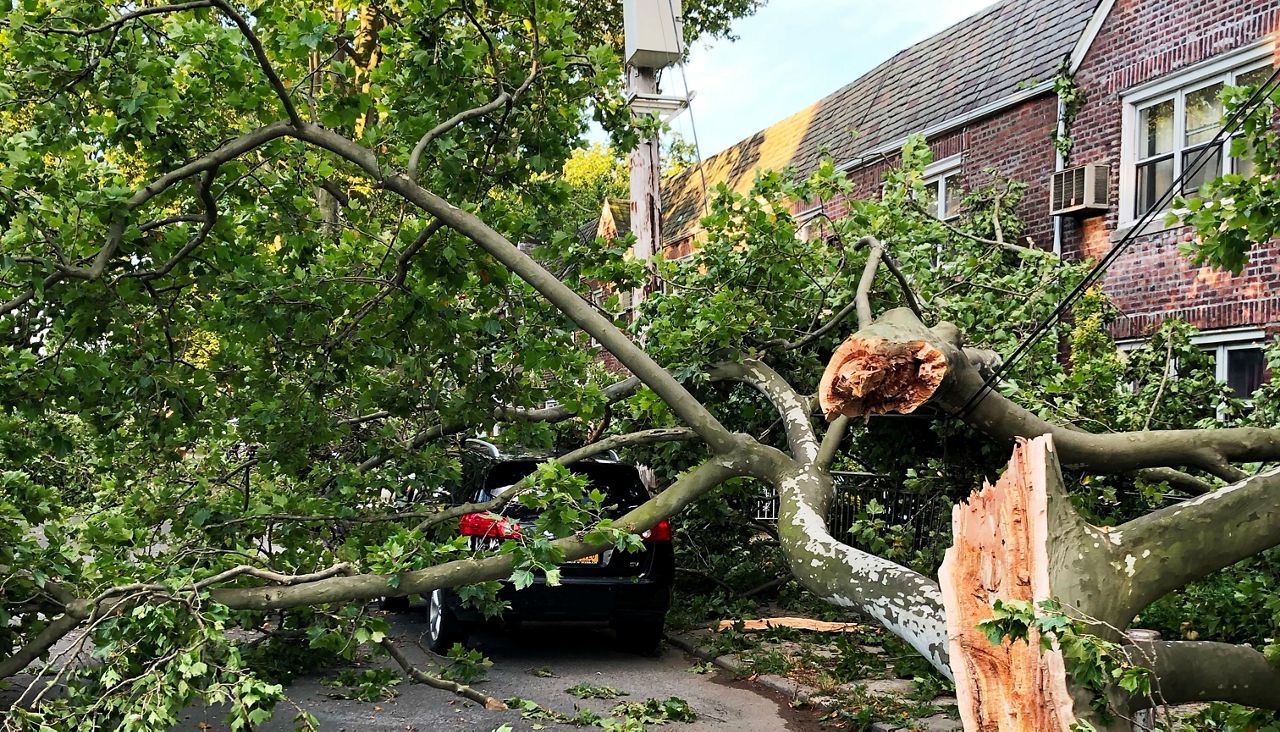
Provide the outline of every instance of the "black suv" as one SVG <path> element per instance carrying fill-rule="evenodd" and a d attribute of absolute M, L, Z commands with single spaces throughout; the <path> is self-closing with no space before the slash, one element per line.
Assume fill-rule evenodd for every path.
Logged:
<path fill-rule="evenodd" d="M 637 652 L 650 653 L 657 649 L 671 602 L 674 573 L 674 558 L 670 526 L 665 520 L 645 533 L 644 551 L 628 553 L 612 549 L 562 565 L 560 586 L 548 586 L 540 575 L 531 586 L 517 592 L 510 583 L 504 583 L 498 598 L 511 604 L 502 617 L 507 621 L 607 621 L 615 630 L 620 645 Z M 553 456 L 524 451 L 507 451 L 482 440 L 467 440 L 461 448 L 462 482 L 448 493 L 458 503 L 488 501 L 536 470 L 538 465 Z M 588 478 L 590 485 L 604 493 L 609 516 L 617 518 L 645 501 L 648 497 L 635 467 L 618 461 L 615 453 L 574 463 L 568 470 Z M 456 642 L 465 642 L 472 628 L 483 620 L 478 611 L 465 607 L 454 590 L 437 589 L 429 596 L 427 645 L 435 652 L 445 652 Z M 530 531 L 535 514 L 514 501 L 506 505 L 502 519 L 491 514 L 469 514 L 462 517 L 457 529 L 477 546 L 514 536 L 523 527 Z"/>

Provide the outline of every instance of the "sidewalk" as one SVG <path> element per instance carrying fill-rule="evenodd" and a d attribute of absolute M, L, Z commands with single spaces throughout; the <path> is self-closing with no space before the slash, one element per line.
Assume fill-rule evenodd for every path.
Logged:
<path fill-rule="evenodd" d="M 776 642 L 762 641 L 759 648 L 765 654 L 788 659 L 790 669 L 787 674 L 757 671 L 749 652 L 716 654 L 713 630 L 696 629 L 691 631 L 667 634 L 666 639 L 670 644 L 739 678 L 745 678 L 792 700 L 795 705 L 811 705 L 827 710 L 834 715 L 841 711 L 850 712 L 862 705 L 892 709 L 896 721 L 872 721 L 870 729 L 876 732 L 895 732 L 920 729 L 925 732 L 955 732 L 963 729 L 957 718 L 955 697 L 940 695 L 925 703 L 910 700 L 917 687 L 912 680 L 893 678 L 867 678 L 821 688 L 808 680 L 820 677 L 813 668 L 804 668 L 800 657 L 830 658 L 835 654 L 819 645 L 810 645 L 789 641 Z M 884 651 L 874 646 L 863 646 L 868 655 L 875 655 Z M 917 710 L 920 716 L 903 721 L 901 716 Z M 875 709 L 866 709 L 863 713 L 874 713 Z"/>

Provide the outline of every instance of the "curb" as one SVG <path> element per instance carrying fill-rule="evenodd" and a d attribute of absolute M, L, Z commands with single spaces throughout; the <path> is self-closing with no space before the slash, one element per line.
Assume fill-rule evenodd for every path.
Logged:
<path fill-rule="evenodd" d="M 732 673 L 737 674 L 742 671 L 743 666 L 736 656 L 730 654 L 714 656 L 683 636 L 671 633 L 664 633 L 664 638 L 672 645 L 694 656 Z M 788 678 L 772 674 L 763 674 L 756 677 L 755 682 L 791 700 L 802 703 L 808 703 L 814 698 L 819 696 L 818 691 Z"/>

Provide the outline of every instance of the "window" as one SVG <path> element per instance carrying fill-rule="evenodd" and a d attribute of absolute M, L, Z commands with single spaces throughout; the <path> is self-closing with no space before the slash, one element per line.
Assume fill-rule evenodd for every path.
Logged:
<path fill-rule="evenodd" d="M 1244 86 L 1263 83 L 1272 71 L 1267 50 L 1255 48 L 1208 64 L 1132 93 L 1125 97 L 1123 150 L 1122 201 L 1126 202 L 1120 217 L 1130 222 L 1152 210 L 1177 179 L 1185 173 L 1178 193 L 1193 194 L 1205 183 L 1227 173 L 1250 173 L 1250 160 L 1230 158 L 1231 139 L 1212 144 L 1222 128 L 1224 111 L 1220 96 L 1225 86 Z"/>
<path fill-rule="evenodd" d="M 961 183 L 960 169 L 962 160 L 958 154 L 936 162 L 924 170 L 925 180 L 925 198 L 923 202 L 926 208 L 932 215 L 941 220 L 950 220 L 958 217 L 961 210 L 961 203 L 964 193 Z"/>
<path fill-rule="evenodd" d="M 1237 398 L 1248 399 L 1264 383 L 1266 375 L 1265 344 L 1265 334 L 1262 330 L 1249 329 L 1200 333 L 1191 341 L 1214 360 L 1216 378 L 1230 387 Z M 1116 344 L 1120 350 L 1127 352 L 1143 346 L 1145 341 L 1135 340 Z M 1170 364 L 1170 375 L 1177 375 L 1177 364 Z"/>
<path fill-rule="evenodd" d="M 1237 398 L 1247 399 L 1264 383 L 1266 364 L 1263 350 L 1264 346 L 1263 334 L 1257 331 L 1202 334 L 1194 339 L 1195 343 L 1215 360 L 1216 378 L 1230 387 Z"/>

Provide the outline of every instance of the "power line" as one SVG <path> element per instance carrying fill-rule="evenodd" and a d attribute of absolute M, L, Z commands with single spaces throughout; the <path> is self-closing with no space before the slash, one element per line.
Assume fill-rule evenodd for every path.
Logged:
<path fill-rule="evenodd" d="M 1277 67 L 1267 81 L 1258 87 L 1244 104 L 1237 108 L 1211 142 L 1200 149 L 1191 165 L 1184 165 L 1182 170 L 1169 187 L 1134 224 L 1129 230 L 1064 298 L 1049 316 L 1042 320 L 1032 332 L 995 371 L 986 378 L 981 386 L 969 399 L 957 414 L 957 419 L 962 419 L 990 393 L 992 385 L 1004 376 L 1017 362 L 1074 303 L 1136 239 L 1150 221 L 1163 210 L 1181 188 L 1185 178 L 1201 169 L 1210 156 L 1220 153 L 1222 145 L 1244 119 L 1255 111 L 1273 90 L 1280 75 L 1280 67 Z"/>
<path fill-rule="evenodd" d="M 689 116 L 691 132 L 693 139 L 695 156 L 702 186 L 702 194 L 701 198 L 703 213 L 709 215 L 709 187 L 697 132 L 693 109 L 693 103 L 687 78 L 684 59 L 684 40 L 677 22 L 673 0 L 667 0 L 671 21 L 671 27 L 678 45 L 682 50 L 681 57 L 678 63 L 682 80 L 686 110 Z"/>

